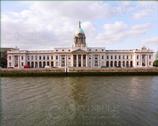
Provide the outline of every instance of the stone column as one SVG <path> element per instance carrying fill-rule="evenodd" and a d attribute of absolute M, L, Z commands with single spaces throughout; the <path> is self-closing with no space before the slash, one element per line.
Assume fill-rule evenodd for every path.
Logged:
<path fill-rule="evenodd" d="M 88 67 L 88 62 L 87 55 L 85 55 L 86 57 L 86 67 Z"/>
<path fill-rule="evenodd" d="M 145 55 L 145 62 L 147 68 L 148 65 L 148 55 Z"/>
<path fill-rule="evenodd" d="M 78 55 L 76 55 L 76 67 L 78 67 Z"/>
<path fill-rule="evenodd" d="M 41 68 L 43 68 L 43 60 L 41 60 Z"/>
<path fill-rule="evenodd" d="M 74 67 L 74 55 L 71 55 L 71 60 L 72 58 L 71 62 L 71 66 Z"/>
<path fill-rule="evenodd" d="M 83 67 L 83 55 L 81 55 L 81 67 Z"/>
<path fill-rule="evenodd" d="M 91 67 L 93 67 L 93 55 L 91 55 Z"/>
<path fill-rule="evenodd" d="M 20 68 L 20 55 L 18 55 L 18 68 Z"/>
<path fill-rule="evenodd" d="M 33 60 L 34 64 L 33 68 L 35 68 L 36 62 L 34 61 Z"/>
<path fill-rule="evenodd" d="M 37 68 L 39 68 L 39 61 L 37 59 Z"/>

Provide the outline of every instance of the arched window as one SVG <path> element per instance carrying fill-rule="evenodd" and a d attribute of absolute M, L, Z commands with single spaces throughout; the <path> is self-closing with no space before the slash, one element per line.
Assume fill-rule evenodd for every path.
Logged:
<path fill-rule="evenodd" d="M 129 62 L 127 60 L 126 65 L 126 67 L 129 67 Z"/>
<path fill-rule="evenodd" d="M 34 62 L 31 62 L 31 68 L 35 67 L 34 66 Z"/>
<path fill-rule="evenodd" d="M 130 67 L 133 67 L 133 63 L 134 62 L 130 61 Z"/>
<path fill-rule="evenodd" d="M 45 67 L 46 63 L 47 62 L 43 62 L 43 67 Z"/>
<path fill-rule="evenodd" d="M 123 67 L 125 67 L 125 61 L 123 61 Z"/>
<path fill-rule="evenodd" d="M 121 67 L 121 61 L 119 61 L 118 64 L 119 67 Z"/>
<path fill-rule="evenodd" d="M 113 67 L 113 61 L 110 62 L 110 67 Z"/>
<path fill-rule="evenodd" d="M 42 68 L 42 64 L 40 60 L 39 65 L 39 67 Z"/>
<path fill-rule="evenodd" d="M 47 66 L 49 66 L 49 61 L 47 61 Z"/>
<path fill-rule="evenodd" d="M 51 65 L 53 68 L 54 66 L 54 62 L 52 60 Z"/>
<path fill-rule="evenodd" d="M 109 67 L 109 61 L 106 61 L 106 67 Z"/>
<path fill-rule="evenodd" d="M 115 61 L 114 64 L 115 67 L 117 67 L 117 61 Z"/>

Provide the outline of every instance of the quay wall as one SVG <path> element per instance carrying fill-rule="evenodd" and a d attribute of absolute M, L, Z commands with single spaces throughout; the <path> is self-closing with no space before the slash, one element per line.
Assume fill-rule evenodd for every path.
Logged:
<path fill-rule="evenodd" d="M 3 77 L 14 76 L 12 77 L 25 76 L 113 76 L 130 75 L 158 75 L 158 68 L 154 67 L 150 68 L 70 68 L 67 70 L 66 70 L 63 68 L 50 68 L 32 69 L 2 69 L 1 67 L 0 72 L 0 76 Z"/>

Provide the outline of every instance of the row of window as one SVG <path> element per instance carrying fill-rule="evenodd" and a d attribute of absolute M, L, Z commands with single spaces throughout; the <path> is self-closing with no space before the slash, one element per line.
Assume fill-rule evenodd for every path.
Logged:
<path fill-rule="evenodd" d="M 153 58 L 152 57 L 152 55 L 149 55 L 149 59 Z M 145 58 L 146 55 L 142 55 L 142 58 Z M 141 56 L 137 55 L 137 59 L 141 58 L 139 57 Z"/>
<path fill-rule="evenodd" d="M 120 56 L 114 55 L 116 56 L 110 55 L 112 56 L 107 55 L 106 58 L 107 59 L 121 59 L 121 58 L 122 57 L 122 59 L 128 59 L 132 59 L 132 56 L 127 56 L 129 55 L 126 56 L 122 55 L 124 56 L 121 56 L 119 55 Z M 98 59 L 98 55 L 95 55 L 94 58 L 97 59 Z M 105 59 L 105 56 L 101 56 L 101 59 Z M 91 59 L 91 57 L 88 58 Z"/>
<path fill-rule="evenodd" d="M 62 53 L 63 52 L 67 50 L 62 49 Z M 56 49 L 56 52 L 60 51 Z M 70 52 L 70 48 L 68 51 Z"/>
<path fill-rule="evenodd" d="M 46 60 L 51 60 L 49 59 L 53 60 L 53 56 L 27 56 L 27 59 L 30 60 L 43 60 L 41 59 Z M 58 56 L 56 56 L 55 58 L 57 61 L 58 57 Z"/>
<path fill-rule="evenodd" d="M 95 51 L 100 51 L 100 49 L 98 50 L 99 49 L 95 49 Z M 101 49 L 102 53 L 104 50 L 105 49 Z M 89 51 L 92 51 L 90 48 Z"/>
<path fill-rule="evenodd" d="M 106 67 L 133 67 L 133 61 L 128 62 L 130 61 L 128 61 L 124 62 L 126 61 L 120 62 L 122 61 L 106 61 Z M 99 63 L 96 61 L 95 60 L 94 66 L 99 66 Z"/>
<path fill-rule="evenodd" d="M 35 60 L 33 59 L 37 60 L 40 59 L 38 60 L 43 60 L 41 59 L 46 60 L 46 59 L 49 60 L 51 59 L 52 61 L 53 57 L 54 56 L 49 57 L 51 56 L 28 56 L 28 58 L 27 56 L 28 60 Z M 123 55 L 124 56 L 118 55 L 120 56 L 116 55 L 115 56 L 111 55 L 112 56 L 107 55 L 106 58 L 107 59 L 121 59 L 122 56 L 122 59 L 132 59 L 132 54 L 131 56 L 125 55 L 127 56 Z M 98 55 L 95 55 L 95 59 L 98 59 Z M 101 59 L 104 59 L 105 57 L 106 56 L 101 56 Z M 141 56 L 137 55 L 137 59 L 141 58 L 139 57 Z M 153 56 L 149 55 L 149 59 L 153 58 L 151 57 Z M 21 60 L 25 59 L 23 58 L 25 57 L 21 56 Z M 11 60 L 11 56 L 9 56 L 9 60 Z M 56 59 L 57 61 L 58 57 L 57 55 L 55 59 Z M 91 57 L 88 58 L 91 59 Z M 70 57 L 69 58 L 70 60 Z"/>

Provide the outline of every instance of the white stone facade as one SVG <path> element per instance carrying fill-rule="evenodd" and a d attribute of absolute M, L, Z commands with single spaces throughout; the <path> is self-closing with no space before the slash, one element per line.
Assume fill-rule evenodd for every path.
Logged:
<path fill-rule="evenodd" d="M 73 47 L 69 48 L 56 48 L 52 50 L 42 50 L 32 51 L 15 49 L 7 52 L 7 67 L 10 68 L 10 67 L 15 68 L 23 68 L 27 65 L 31 68 L 45 68 L 46 66 L 53 67 L 87 67 L 91 68 L 112 67 L 142 67 L 152 67 L 153 65 L 154 58 L 153 53 L 153 51 L 144 47 L 140 49 L 128 50 L 107 50 L 104 48 L 100 48 L 94 47 L 96 48 L 91 48 L 86 46 L 86 38 L 80 23 L 79 24 L 79 28 L 75 34 Z"/>

